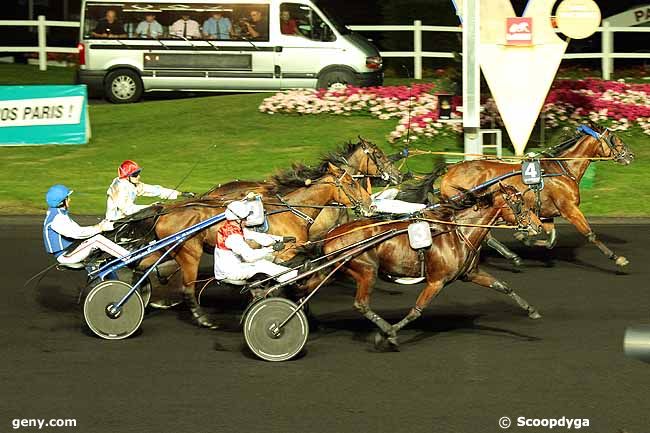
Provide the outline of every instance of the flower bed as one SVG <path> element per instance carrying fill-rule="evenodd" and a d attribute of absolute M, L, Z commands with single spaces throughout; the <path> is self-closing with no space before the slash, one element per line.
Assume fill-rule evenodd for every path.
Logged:
<path fill-rule="evenodd" d="M 437 135 L 463 132 L 460 123 L 443 123 L 438 120 L 438 98 L 433 92 L 434 84 L 414 84 L 410 86 L 392 86 L 361 88 L 337 84 L 326 90 L 301 89 L 278 93 L 264 100 L 258 110 L 272 115 L 276 113 L 309 115 L 326 113 L 336 115 L 370 115 L 382 120 L 399 119 L 396 127 L 388 137 L 390 142 L 426 139 Z M 650 84 L 629 84 L 622 81 L 605 81 L 594 79 L 581 80 L 557 80 L 550 91 L 543 109 L 546 126 L 552 128 L 568 127 L 590 121 L 605 125 L 615 130 L 626 130 L 636 125 L 650 136 Z M 481 124 L 486 125 L 503 124 L 494 101 L 488 98 L 482 105 Z M 460 118 L 461 114 L 455 110 L 461 99 L 454 97 L 452 118 Z"/>

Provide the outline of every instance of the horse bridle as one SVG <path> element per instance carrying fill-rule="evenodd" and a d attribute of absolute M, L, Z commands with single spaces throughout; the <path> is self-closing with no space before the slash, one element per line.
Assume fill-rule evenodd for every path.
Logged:
<path fill-rule="evenodd" d="M 374 163 L 379 174 L 375 176 L 387 182 L 392 181 L 390 172 L 389 174 L 388 166 L 378 154 L 379 150 L 373 145 L 368 145 L 368 143 L 364 141 L 361 141 L 361 145 L 364 153 L 369 156 L 366 162 L 366 169 L 364 177 L 376 177 L 368 174 L 369 170 L 369 165 L 370 159 Z"/>
<path fill-rule="evenodd" d="M 612 159 L 616 162 L 620 163 L 628 158 L 633 155 L 627 146 L 621 141 L 621 143 L 618 147 L 613 141 L 614 136 L 609 128 L 605 128 L 605 130 L 602 134 L 598 134 L 598 139 L 602 142 L 604 141 L 609 148 L 612 155 Z"/>
<path fill-rule="evenodd" d="M 502 193 L 504 200 L 513 213 L 517 224 L 517 231 L 525 231 L 532 227 L 532 223 L 531 212 L 524 210 L 524 204 L 523 193 L 518 191 L 512 194 L 507 192 Z M 516 199 L 512 197 L 516 197 Z"/>

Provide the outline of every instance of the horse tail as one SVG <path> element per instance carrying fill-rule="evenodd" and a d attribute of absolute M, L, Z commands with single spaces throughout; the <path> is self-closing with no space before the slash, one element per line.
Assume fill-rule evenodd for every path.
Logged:
<path fill-rule="evenodd" d="M 424 177 L 420 182 L 407 186 L 397 195 L 396 199 L 417 203 L 428 203 L 432 201 L 429 198 L 429 194 L 437 195 L 438 191 L 433 185 L 447 170 L 447 166 L 443 161 L 434 166 L 434 168 L 432 172 Z"/>

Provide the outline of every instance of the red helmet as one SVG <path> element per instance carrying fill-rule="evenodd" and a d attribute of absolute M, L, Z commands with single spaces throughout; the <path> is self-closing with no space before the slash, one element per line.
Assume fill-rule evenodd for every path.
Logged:
<path fill-rule="evenodd" d="M 125 160 L 118 169 L 118 173 L 119 177 L 123 179 L 129 177 L 137 175 L 142 169 L 137 163 L 131 160 Z"/>

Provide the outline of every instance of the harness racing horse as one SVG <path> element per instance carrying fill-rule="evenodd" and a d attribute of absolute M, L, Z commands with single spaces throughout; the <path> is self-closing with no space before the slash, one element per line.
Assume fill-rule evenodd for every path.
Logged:
<path fill-rule="evenodd" d="M 318 165 L 322 170 L 329 163 L 347 171 L 350 175 L 374 180 L 378 179 L 396 185 L 400 184 L 403 178 L 401 173 L 391 160 L 381 149 L 371 142 L 359 137 L 359 141 L 355 143 L 350 142 L 345 144 L 339 150 L 325 154 Z M 216 186 L 202 195 L 201 198 L 222 198 L 228 200 L 243 198 L 249 190 L 263 195 L 265 190 L 274 188 L 273 182 L 265 181 L 241 181 L 237 180 L 221 185 Z"/>
<path fill-rule="evenodd" d="M 541 153 L 539 157 L 560 158 L 576 158 L 572 160 L 540 160 L 544 175 L 552 175 L 543 178 L 544 186 L 537 198 L 535 192 L 525 186 L 519 174 L 500 181 L 525 192 L 528 206 L 538 208 L 538 215 L 542 218 L 551 218 L 544 226 L 547 237 L 544 241 L 533 242 L 526 240 L 526 244 L 553 248 L 556 242 L 556 233 L 552 218 L 561 216 L 568 220 L 582 234 L 621 269 L 629 263 L 625 257 L 617 255 L 600 241 L 592 230 L 586 218 L 579 208 L 580 200 L 579 183 L 591 162 L 590 158 L 609 158 L 622 165 L 629 165 L 634 159 L 634 155 L 625 143 L 608 129 L 601 129 L 592 124 L 593 129 L 584 127 L 578 129 L 581 133 L 569 140 Z M 457 193 L 457 187 L 469 189 L 499 176 L 519 170 L 520 166 L 502 162 L 483 160 L 461 162 L 451 166 L 441 180 L 440 191 L 441 198 L 448 199 Z M 522 262 L 517 255 L 495 239 L 490 237 L 487 244 L 518 265 Z M 514 223 L 510 213 L 504 213 L 503 218 L 510 223 Z M 524 235 L 519 234 L 518 239 L 524 239 Z"/>
<path fill-rule="evenodd" d="M 362 187 L 345 171 L 329 164 L 323 169 L 314 169 L 303 166 L 298 166 L 274 176 L 269 193 L 277 194 L 282 197 L 284 203 L 278 201 L 265 203 L 269 225 L 269 233 L 285 236 L 294 236 L 299 243 L 308 240 L 309 221 L 291 212 L 289 207 L 300 208 L 302 213 L 313 220 L 322 209 L 321 206 L 336 203 L 351 207 L 357 212 L 364 215 L 370 215 L 371 198 L 367 191 Z M 216 241 L 216 233 L 221 224 L 217 224 L 199 233 L 182 244 L 172 255 L 181 268 L 184 298 L 192 313 L 192 319 L 198 325 L 211 328 L 217 328 L 197 303 L 195 288 L 200 259 L 205 248 L 213 249 Z M 207 197 L 195 201 L 164 206 L 164 213 L 158 217 L 140 221 L 136 224 L 147 224 L 154 229 L 156 238 L 161 239 L 225 211 L 225 206 L 221 200 L 214 201 Z M 275 259 L 288 260 L 296 254 L 292 248 L 278 254 Z M 158 255 L 150 255 L 139 264 L 140 269 L 148 267 L 157 259 Z"/>
<path fill-rule="evenodd" d="M 321 170 L 330 163 L 346 171 L 356 177 L 362 177 L 366 179 L 366 187 L 369 193 L 371 192 L 371 183 L 387 182 L 393 185 L 401 184 L 404 176 L 392 161 L 397 160 L 399 156 L 388 157 L 376 144 L 359 137 L 359 141 L 355 143 L 346 143 L 342 148 L 324 155 L 319 164 Z M 216 187 L 203 194 L 202 197 L 229 200 L 242 198 L 249 192 L 254 192 L 265 196 L 269 196 L 268 192 L 275 187 L 272 183 L 264 181 L 233 181 Z M 346 209 L 325 209 L 318 215 L 310 229 L 310 239 L 319 239 L 330 229 L 336 225 L 348 221 Z"/>
<path fill-rule="evenodd" d="M 397 334 L 400 329 L 419 317 L 435 296 L 444 286 L 458 279 L 472 282 L 508 295 L 534 320 L 541 317 L 537 310 L 512 290 L 509 286 L 478 267 L 479 250 L 483 240 L 502 213 L 502 207 L 493 200 L 493 193 L 478 195 L 468 192 L 460 202 L 449 202 L 442 205 L 441 209 L 424 212 L 420 220 L 428 221 L 433 233 L 433 244 L 421 253 L 411 248 L 407 233 L 399 234 L 368 249 L 342 265 L 342 271 L 356 281 L 355 309 L 381 329 L 375 341 L 378 346 L 385 338 L 394 349 L 398 347 Z M 417 277 L 421 275 L 422 261 L 426 285 L 417 298 L 415 305 L 401 321 L 392 325 L 371 309 L 370 298 L 378 275 L 383 274 Z M 329 232 L 323 247 L 323 252 L 328 253 L 390 230 L 406 229 L 413 220 L 396 221 L 385 224 L 373 224 L 373 220 L 364 219 L 345 224 Z M 523 198 L 513 186 L 503 186 L 501 192 L 519 227 L 533 233 L 541 229 L 541 222 L 532 211 L 524 206 Z M 318 276 L 307 282 L 307 290 L 313 289 L 322 280 L 322 276 Z M 436 222 L 449 221 L 449 225 Z"/>

